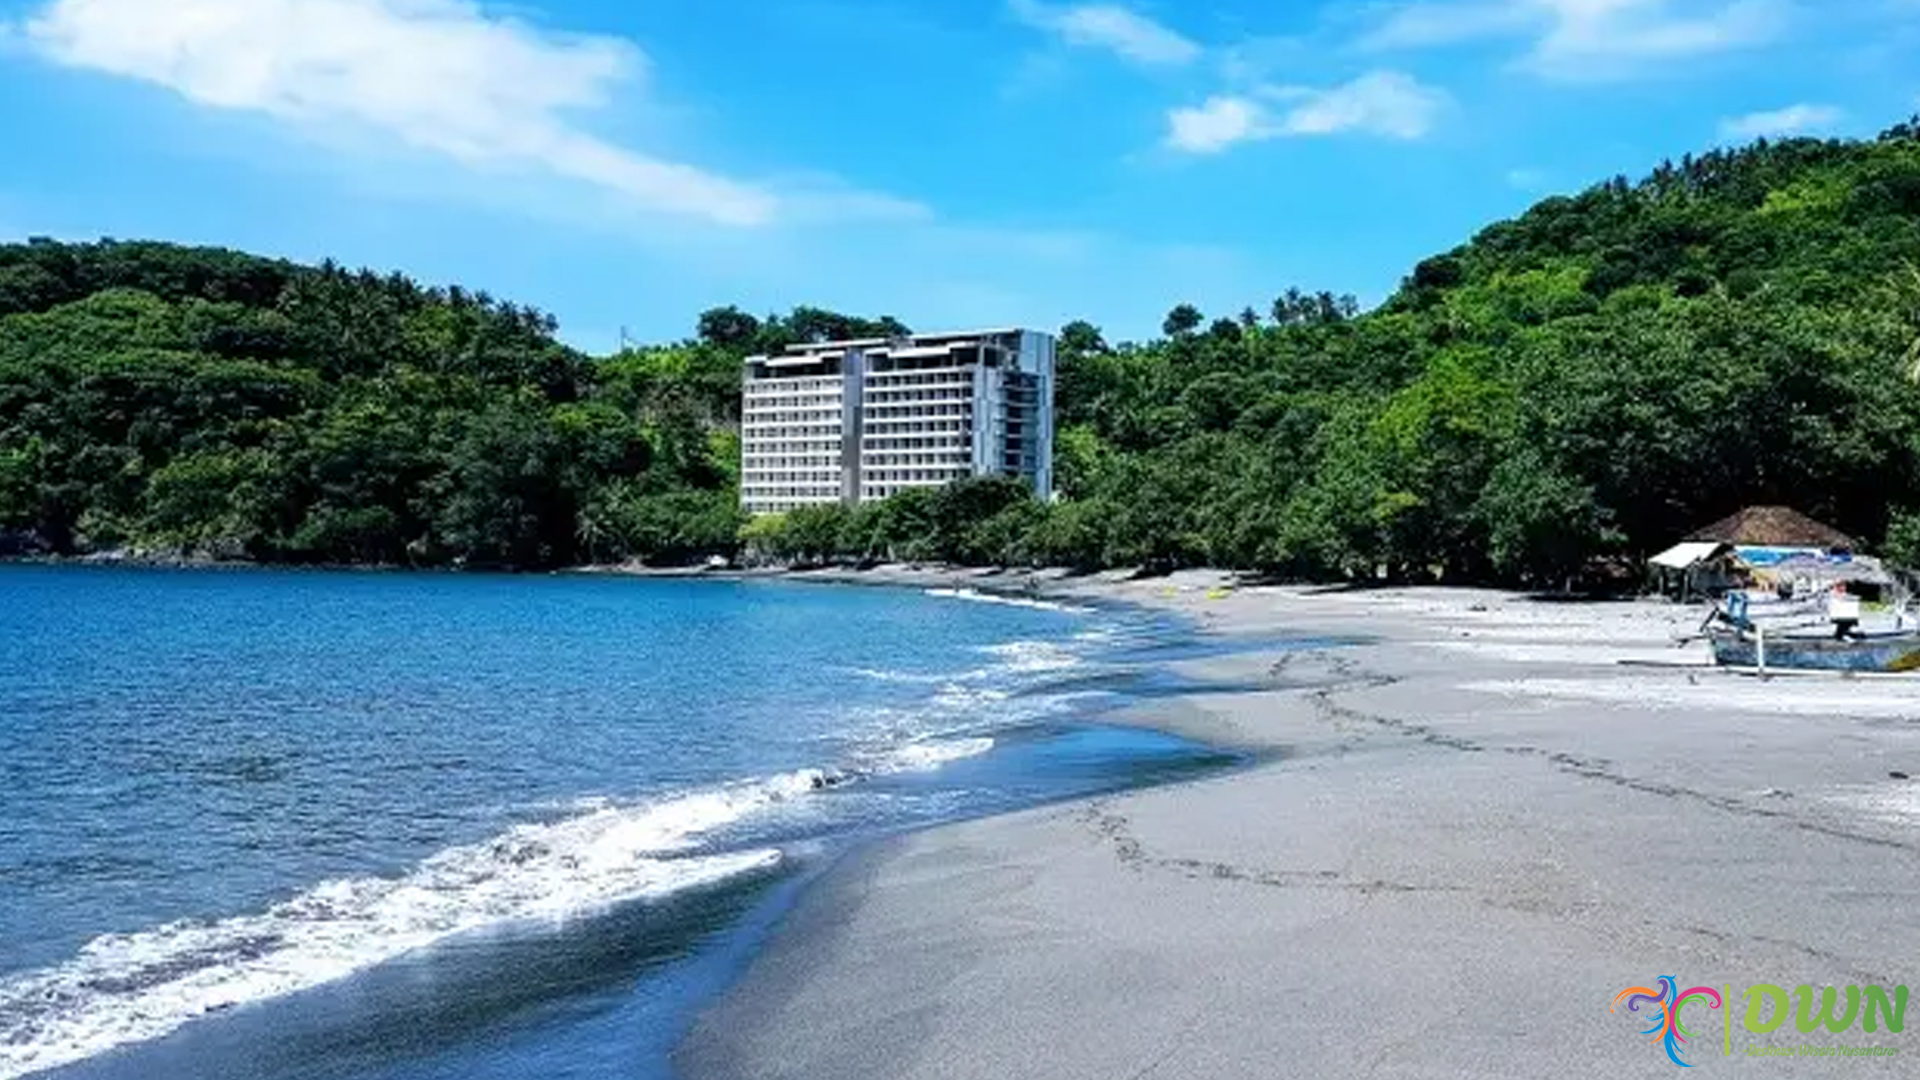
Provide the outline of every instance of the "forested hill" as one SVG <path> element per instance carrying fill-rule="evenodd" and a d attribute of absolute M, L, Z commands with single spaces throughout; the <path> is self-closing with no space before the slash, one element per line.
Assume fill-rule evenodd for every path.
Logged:
<path fill-rule="evenodd" d="M 312 268 L 221 251 L 135 243 L 0 245 L 0 545 L 59 553 L 136 546 L 267 561 L 538 567 L 634 557 L 666 562 L 749 546 L 785 558 L 939 557 L 978 562 L 1235 566 L 1328 580 L 1378 572 L 1459 580 L 1555 581 L 1598 558 L 1638 556 L 1746 503 L 1788 503 L 1909 558 L 1920 556 L 1920 348 L 1920 131 L 1906 124 L 1871 142 L 1797 140 L 1705 154 L 1552 200 L 1418 265 L 1381 309 L 1361 314 L 1350 299 L 1294 290 L 1225 318 L 1175 306 L 1158 341 L 1110 345 L 1086 322 L 1063 327 L 1058 468 L 1064 499 L 1041 507 L 1007 485 L 971 484 L 853 511 L 833 507 L 744 524 L 735 512 L 739 357 L 796 340 L 902 331 L 902 325 L 805 308 L 764 320 L 728 307 L 701 314 L 692 340 L 593 359 L 558 342 L 548 316 L 485 296 L 325 265 Z"/>
<path fill-rule="evenodd" d="M 1206 323 L 1189 309 L 1169 316 L 1166 342 L 1108 350 L 1076 326 L 1063 467 L 1080 494 L 1110 507 L 1086 518 L 1114 523 L 1126 557 L 1258 566 L 1305 576 L 1338 576 L 1384 566 L 1409 575 L 1437 571 L 1456 579 L 1556 578 L 1600 555 L 1643 555 L 1746 503 L 1788 503 L 1874 542 L 1893 530 L 1896 555 L 1920 556 L 1920 531 L 1901 516 L 1920 507 L 1920 395 L 1910 378 L 1920 313 L 1920 132 L 1906 124 L 1871 142 L 1792 140 L 1665 163 L 1638 183 L 1616 178 L 1570 198 L 1553 198 L 1418 266 L 1381 310 L 1350 319 L 1328 298 L 1284 298 L 1270 311 Z"/>
<path fill-rule="evenodd" d="M 594 522 L 619 517 L 622 529 L 654 523 L 657 547 L 730 543 L 732 449 L 699 406 L 721 411 L 731 399 L 708 388 L 733 377 L 724 358 L 698 367 L 686 353 L 638 353 L 598 363 L 556 342 L 552 318 L 481 294 L 423 288 L 404 278 L 299 266 L 223 251 L 138 243 L 67 245 L 39 241 L 0 248 L 0 524 L 17 548 L 70 552 L 138 546 L 239 558 L 299 562 L 540 566 L 572 562 L 594 552 Z"/>

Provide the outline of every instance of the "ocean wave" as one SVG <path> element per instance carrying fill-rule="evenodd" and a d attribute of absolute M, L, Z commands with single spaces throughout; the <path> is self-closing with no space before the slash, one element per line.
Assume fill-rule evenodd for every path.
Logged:
<path fill-rule="evenodd" d="M 937 768 L 951 762 L 981 755 L 991 751 L 995 745 L 993 737 L 981 737 L 912 743 L 895 751 L 888 757 L 889 771 L 919 771 Z"/>
<path fill-rule="evenodd" d="M 942 684 L 956 678 L 976 678 L 989 673 L 985 668 L 979 671 L 958 673 L 914 672 L 884 669 L 862 668 L 841 668 L 849 674 L 879 682 L 906 684 Z"/>
<path fill-rule="evenodd" d="M 979 647 L 979 651 L 999 658 L 1003 669 L 1012 673 L 1032 673 L 1056 671 L 1082 665 L 1087 660 L 1083 655 L 1054 641 L 1040 640 L 1017 640 L 1010 642 Z"/>
<path fill-rule="evenodd" d="M 701 791 L 636 806 L 602 808 L 555 823 L 519 825 L 488 841 L 445 849 L 401 877 L 334 879 L 261 912 L 214 921 L 181 921 L 139 932 L 98 936 L 64 964 L 0 978 L 0 1080 L 70 1064 L 121 1045 L 158 1038 L 201 1016 L 319 986 L 467 932 L 538 921 L 563 921 L 623 903 L 655 899 L 776 866 L 782 854 L 769 848 L 709 855 L 691 854 L 701 837 L 786 801 L 835 784 L 840 774 L 805 770 L 773 778 Z"/>
<path fill-rule="evenodd" d="M 1094 614 L 1096 609 L 1057 601 L 987 592 L 971 588 L 930 588 L 925 590 L 925 595 L 971 602 L 1010 606 L 1072 614 Z"/>
<path fill-rule="evenodd" d="M 842 735 L 824 740 L 851 746 L 855 760 L 868 764 L 885 759 L 902 746 L 938 740 L 991 735 L 1010 728 L 1022 728 L 1066 710 L 1078 697 L 1073 694 L 1026 693 L 1016 681 L 997 686 L 956 679 L 913 701 L 849 709 Z"/>
<path fill-rule="evenodd" d="M 929 699 L 930 704 L 939 709 L 951 712 L 967 712 L 992 706 L 1007 699 L 1011 696 L 1009 691 L 988 687 L 972 686 L 954 682 L 945 685 Z"/>

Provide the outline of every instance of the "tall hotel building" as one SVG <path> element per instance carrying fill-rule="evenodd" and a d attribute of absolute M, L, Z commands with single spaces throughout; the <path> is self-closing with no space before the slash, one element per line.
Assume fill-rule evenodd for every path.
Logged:
<path fill-rule="evenodd" d="M 1027 478 L 1040 498 L 1049 498 L 1052 486 L 1054 337 L 1029 330 L 1003 330 L 793 345 L 780 355 L 749 357 L 743 364 L 742 509 L 758 514 L 832 502 L 853 503 L 883 499 L 908 488 L 937 486 L 968 476 L 1007 475 Z"/>

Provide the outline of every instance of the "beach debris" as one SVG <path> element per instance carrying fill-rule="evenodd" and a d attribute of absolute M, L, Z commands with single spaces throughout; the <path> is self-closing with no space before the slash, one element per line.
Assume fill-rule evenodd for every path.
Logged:
<path fill-rule="evenodd" d="M 1889 771 L 1889 778 L 1897 780 L 1907 780 L 1911 779 L 1910 775 L 1903 771 Z"/>

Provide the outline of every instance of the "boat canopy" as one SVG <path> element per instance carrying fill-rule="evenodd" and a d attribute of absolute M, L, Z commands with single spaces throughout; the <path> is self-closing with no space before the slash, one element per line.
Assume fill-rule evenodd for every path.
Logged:
<path fill-rule="evenodd" d="M 1654 566 L 1684 571 L 1727 554 L 1733 550 L 1733 546 L 1722 542 L 1690 541 L 1678 544 L 1652 557 L 1649 561 Z"/>
<path fill-rule="evenodd" d="M 1767 568 L 1776 579 L 1785 578 L 1802 580 L 1816 586 L 1826 586 L 1839 583 L 1854 583 L 1884 587 L 1896 583 L 1878 559 L 1864 556 L 1839 556 L 1802 553 L 1791 555 L 1774 562 Z"/>
<path fill-rule="evenodd" d="M 1736 555 L 1743 564 L 1758 569 L 1775 567 L 1791 561 L 1843 562 L 1852 557 L 1844 554 L 1830 555 L 1826 550 L 1817 548 L 1758 545 L 1740 545 L 1735 548 Z"/>

